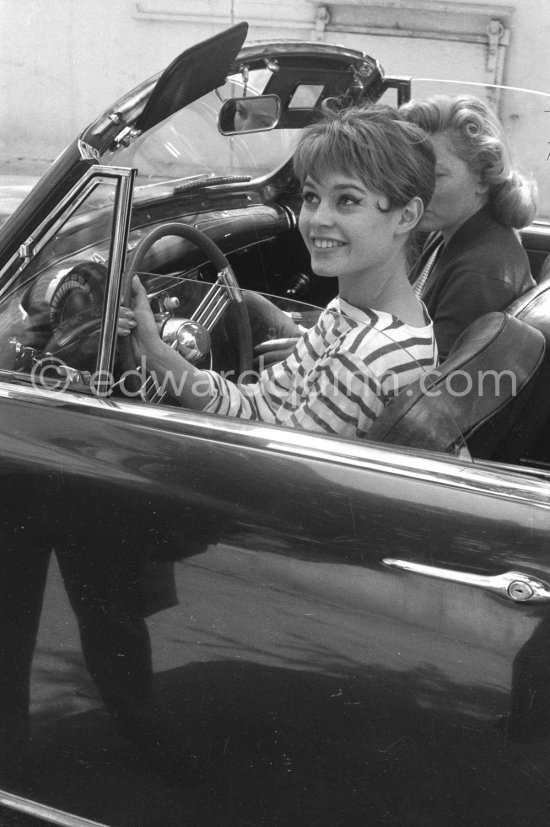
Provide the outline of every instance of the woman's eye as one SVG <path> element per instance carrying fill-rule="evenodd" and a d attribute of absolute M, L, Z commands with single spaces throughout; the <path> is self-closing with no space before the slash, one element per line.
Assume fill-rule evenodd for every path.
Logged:
<path fill-rule="evenodd" d="M 314 203 L 317 199 L 317 197 L 314 192 L 309 191 L 305 191 L 302 193 L 303 201 L 306 203 Z"/>
<path fill-rule="evenodd" d="M 339 201 L 342 206 L 351 206 L 355 205 L 359 203 L 359 199 L 353 196 L 349 195 L 341 195 Z"/>

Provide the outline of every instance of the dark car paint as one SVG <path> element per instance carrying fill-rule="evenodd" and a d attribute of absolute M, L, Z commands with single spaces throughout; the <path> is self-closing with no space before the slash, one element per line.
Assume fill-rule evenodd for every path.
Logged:
<path fill-rule="evenodd" d="M 547 485 L 536 480 L 505 483 L 493 468 L 464 470 L 458 462 L 406 455 L 379 446 L 359 445 L 354 456 L 345 443 L 312 437 L 298 441 L 281 430 L 219 422 L 214 417 L 146 410 L 139 404 L 82 399 L 63 400 L 27 389 L 11 393 L 10 405 L 2 404 L 2 442 L 10 473 L 10 486 L 28 494 L 44 530 L 81 540 L 116 549 L 122 542 L 158 544 L 168 559 L 187 559 L 199 577 L 203 565 L 219 582 L 228 605 L 240 604 L 242 583 L 246 584 L 255 645 L 243 642 L 238 661 L 260 688 L 269 664 L 271 685 L 283 678 L 283 695 L 273 704 L 283 738 L 307 784 L 302 795 L 313 813 L 327 776 L 314 777 L 302 763 L 301 750 L 309 755 L 308 739 L 315 738 L 317 763 L 329 748 L 350 772 L 350 755 L 362 762 L 351 774 L 357 791 L 340 823 L 352 825 L 367 817 L 403 824 L 403 797 L 394 795 L 394 777 L 411 772 L 410 762 L 420 751 L 427 766 L 445 776 L 473 750 L 493 763 L 493 781 L 513 783 L 518 807 L 525 807 L 526 788 L 535 799 L 543 793 L 536 779 L 509 775 L 504 757 L 518 749 L 499 737 L 494 724 L 513 707 L 510 677 L 523 648 L 538 639 L 548 610 L 543 607 L 516 606 L 483 591 L 393 572 L 380 563 L 386 555 L 492 574 L 522 565 L 549 580 Z M 299 698 L 309 684 L 315 696 L 324 683 L 361 725 L 352 734 L 344 721 L 346 738 L 302 709 L 301 733 L 292 733 L 279 702 L 288 703 L 289 680 Z M 445 811 L 451 787 L 436 785 L 435 798 L 426 809 L 424 784 L 435 782 L 424 776 L 402 791 L 419 818 L 467 824 L 462 814 Z M 226 610 L 218 615 L 229 650 L 223 656 L 216 652 L 216 623 L 194 641 L 204 666 L 230 662 L 242 619 Z M 487 768 L 463 795 L 464 815 L 476 805 L 487 820 Z M 242 739 L 258 713 L 239 698 L 237 685 L 230 731 Z M 192 744 L 215 768 L 220 745 L 199 742 Z M 545 764 L 540 743 L 531 750 L 528 742 L 521 747 L 540 773 Z M 293 607 L 276 620 L 272 607 L 284 597 Z M 100 808 L 101 820 L 115 824 L 108 805 Z M 268 759 L 252 745 L 249 757 L 254 762 Z M 280 748 L 268 726 L 267 750 Z M 194 716 L 193 707 L 178 712 L 172 705 L 171 716 Z M 278 804 L 290 824 L 298 812 Z M 228 728 L 221 707 L 218 738 Z M 186 576 L 183 568 L 180 599 L 186 601 Z M 532 722 L 528 705 L 523 711 L 527 729 Z M 157 680 L 168 681 L 170 672 L 161 671 Z M 170 635 L 184 631 L 169 624 Z M 61 805 L 67 790 L 53 800 Z M 35 405 L 43 412 L 37 423 Z M 35 469 L 29 485 L 28 467 Z M 299 751 L 295 741 L 307 740 Z"/>
<path fill-rule="evenodd" d="M 548 713 L 550 670 L 547 652 L 548 607 L 513 602 L 479 589 L 392 570 L 381 562 L 388 557 L 489 575 L 518 568 L 550 582 L 548 482 L 544 475 L 364 442 L 354 443 L 135 402 L 22 386 L 0 376 L 0 438 L 4 519 L 37 527 L 54 547 L 58 538 L 115 554 L 122 546 L 151 547 L 161 558 L 174 561 L 181 605 L 151 618 L 162 721 L 178 748 L 200 756 L 201 780 L 171 779 L 139 766 L 115 737 L 96 700 L 76 714 L 70 705 L 58 670 L 40 676 L 52 694 L 37 711 L 34 798 L 113 826 L 225 825 L 457 825 L 548 824 Z M 294 240 L 300 266 L 291 267 L 279 242 L 295 234 L 295 200 L 267 199 L 254 188 L 240 185 L 222 193 L 170 195 L 157 206 L 145 203 L 134 208 L 129 239 L 133 246 L 151 224 L 190 217 L 229 253 L 244 286 L 286 289 L 290 275 L 302 266 L 303 250 Z M 7 224 L 0 243 L 0 264 L 4 267 L 29 229 L 39 224 L 86 167 L 74 145 Z M 39 645 L 38 659 L 51 647 L 66 671 L 77 673 L 80 661 L 63 662 L 64 631 Z M 164 250 L 168 262 L 181 258 L 190 269 L 205 265 L 179 241 Z M 548 235 L 528 232 L 535 250 L 550 249 Z M 90 231 L 89 253 L 105 253 Z M 56 630 L 71 622 L 61 614 Z M 151 260 L 149 266 L 162 270 L 163 261 Z M 57 608 L 46 603 L 47 621 Z"/>

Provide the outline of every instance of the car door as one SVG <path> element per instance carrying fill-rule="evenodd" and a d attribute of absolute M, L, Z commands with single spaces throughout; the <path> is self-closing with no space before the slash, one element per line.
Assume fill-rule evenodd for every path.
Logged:
<path fill-rule="evenodd" d="M 176 773 L 140 762 L 131 743 L 117 733 L 83 664 L 77 628 L 56 563 L 51 564 L 33 670 L 31 763 L 35 770 L 32 813 L 44 815 L 46 805 L 106 824 L 235 824 L 240 818 L 265 824 L 326 823 L 520 823 L 525 811 L 533 824 L 547 818 L 545 722 L 547 689 L 545 642 L 547 603 L 526 600 L 520 575 L 500 584 L 492 578 L 512 570 L 533 581 L 550 582 L 547 558 L 548 482 L 544 474 L 471 463 L 469 459 L 240 421 L 103 393 L 117 369 L 114 342 L 128 214 L 123 197 L 129 176 L 113 170 L 113 198 L 94 200 L 90 182 L 105 184 L 100 167 L 85 182 L 82 203 L 98 211 L 97 223 L 112 227 L 115 247 L 108 264 L 99 260 L 103 289 L 70 258 L 52 274 L 47 267 L 69 240 L 85 231 L 77 210 L 61 211 L 30 272 L 5 293 L 4 371 L 0 397 L 4 466 L 43 484 L 40 495 L 32 497 L 39 523 L 54 548 L 73 554 L 81 573 L 111 576 L 113 559 L 148 560 L 147 585 L 159 574 L 158 603 L 144 608 L 152 650 L 155 704 L 163 741 L 183 760 Z M 36 359 L 36 336 L 47 337 L 47 361 Z M 168 596 L 161 577 L 173 566 L 173 589 Z M 19 503 L 31 489 L 20 487 Z"/>
<path fill-rule="evenodd" d="M 54 425 L 34 436 L 63 460 L 63 479 L 58 491 L 57 534 L 67 527 L 73 539 L 107 543 L 114 554 L 124 541 L 137 544 L 136 530 L 152 539 L 171 521 L 179 525 L 166 559 L 174 559 L 178 604 L 154 614 L 148 621 L 155 665 L 155 691 L 165 738 L 200 768 L 202 786 L 189 798 L 185 778 L 167 779 L 147 772 L 148 807 L 134 791 L 145 770 L 135 764 L 130 747 L 116 740 L 78 657 L 77 632 L 67 633 L 70 616 L 58 616 L 62 592 L 57 575 L 52 573 L 45 605 L 45 628 L 64 626 L 60 641 L 43 630 L 36 655 L 36 759 L 41 772 L 36 796 L 51 804 L 111 824 L 134 824 L 138 808 L 144 825 L 192 817 L 195 823 L 234 824 L 242 811 L 259 823 L 288 824 L 313 816 L 323 823 L 440 823 L 519 823 L 527 811 L 531 822 L 543 824 L 546 817 L 547 603 L 516 602 L 506 588 L 495 594 L 488 579 L 512 570 L 548 581 L 548 482 L 508 469 L 479 468 L 463 460 L 303 434 L 183 412 L 145 409 L 141 403 L 83 403 L 69 398 L 58 407 Z M 119 794 L 107 801 L 102 793 L 109 772 L 120 782 Z M 414 573 L 390 564 L 397 559 L 417 567 Z M 59 747 L 55 761 L 44 749 L 53 742 Z M 38 406 L 19 397 L 16 409 Z"/>

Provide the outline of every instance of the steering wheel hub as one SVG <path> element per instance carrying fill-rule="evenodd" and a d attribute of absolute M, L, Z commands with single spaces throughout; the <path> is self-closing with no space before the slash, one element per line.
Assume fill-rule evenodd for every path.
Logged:
<path fill-rule="evenodd" d="M 163 341 L 176 349 L 181 355 L 194 364 L 198 363 L 210 354 L 211 344 L 211 336 L 207 329 L 201 324 L 191 319 L 184 319 L 171 317 L 162 325 L 161 334 Z"/>

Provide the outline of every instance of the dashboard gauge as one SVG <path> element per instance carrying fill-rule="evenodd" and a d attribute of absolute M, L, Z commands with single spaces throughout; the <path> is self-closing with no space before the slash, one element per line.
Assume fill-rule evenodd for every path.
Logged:
<path fill-rule="evenodd" d="M 61 272 L 48 285 L 45 298 L 49 308 L 50 323 L 58 344 L 63 346 L 73 340 L 79 331 L 83 333 L 92 326 L 99 326 L 102 315 L 104 290 L 106 270 L 104 265 L 86 262 L 76 265 L 68 271 Z"/>

